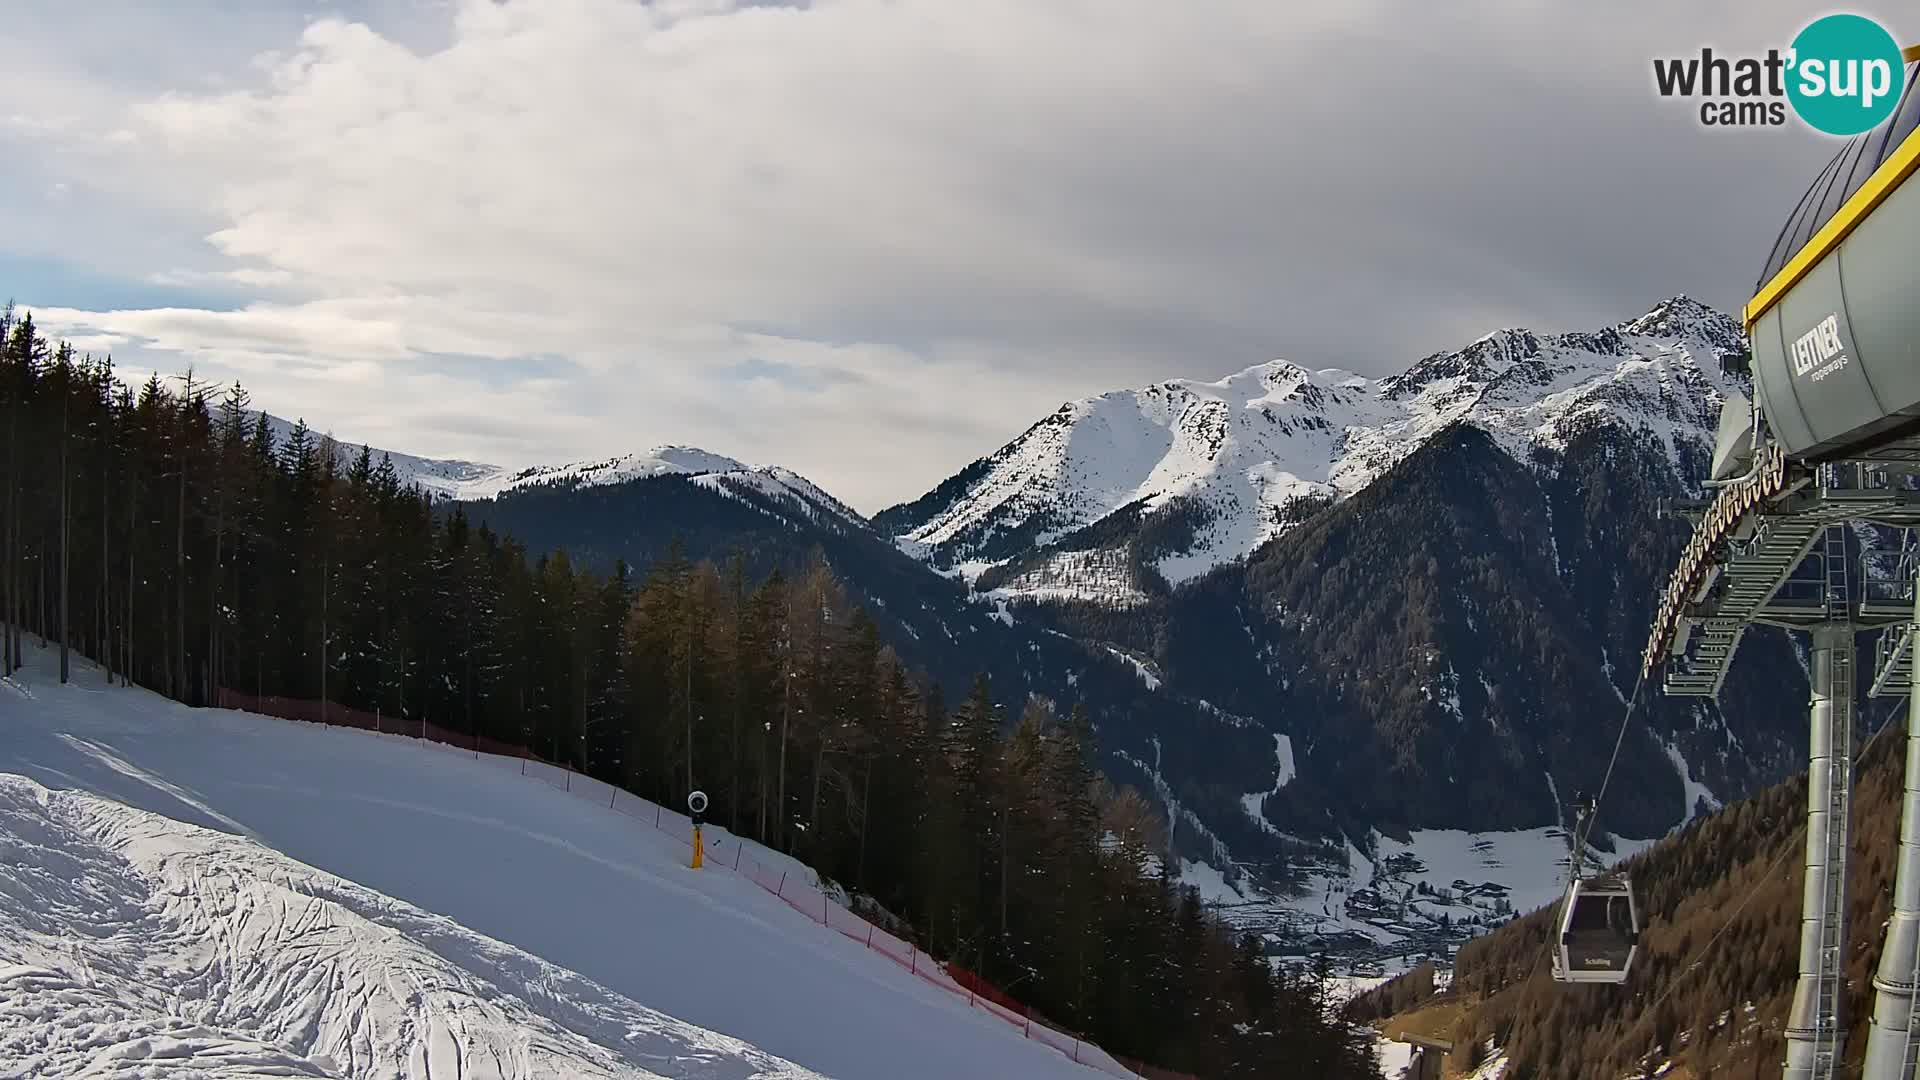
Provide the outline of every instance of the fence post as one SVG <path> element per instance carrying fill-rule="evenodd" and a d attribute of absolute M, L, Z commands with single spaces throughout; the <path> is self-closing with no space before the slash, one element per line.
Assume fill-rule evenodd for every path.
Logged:
<path fill-rule="evenodd" d="M 784 886 L 787 874 L 783 871 L 780 884 L 776 892 L 776 896 L 783 898 Z"/>
<path fill-rule="evenodd" d="M 736 858 L 734 866 L 736 873 L 738 870 L 744 845 L 743 841 L 736 837 Z"/>
<path fill-rule="evenodd" d="M 823 889 L 823 926 L 830 927 L 830 901 Z"/>
<path fill-rule="evenodd" d="M 380 707 L 376 706 L 376 734 L 382 733 L 382 719 Z"/>
<path fill-rule="evenodd" d="M 612 789 L 612 794 L 610 794 L 609 805 L 609 809 L 613 809 L 617 798 L 619 788 L 611 785 Z"/>
<path fill-rule="evenodd" d="M 1076 1063 L 1080 1061 L 1079 1056 L 1080 1042 L 1076 1037 L 1074 1047 L 1073 1056 L 1072 1060 Z"/>
<path fill-rule="evenodd" d="M 869 932 L 867 936 L 866 946 L 870 949 L 872 949 L 872 941 L 875 928 L 873 924 L 869 923 Z"/>
<path fill-rule="evenodd" d="M 656 819 L 655 826 L 659 830 L 661 818 L 661 807 L 656 803 Z"/>
<path fill-rule="evenodd" d="M 913 943 L 909 942 L 910 950 L 910 972 L 917 975 L 917 958 L 918 952 L 917 947 Z"/>

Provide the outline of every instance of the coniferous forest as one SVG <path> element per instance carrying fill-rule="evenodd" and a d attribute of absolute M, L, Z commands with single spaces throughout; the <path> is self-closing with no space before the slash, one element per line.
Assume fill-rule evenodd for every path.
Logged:
<path fill-rule="evenodd" d="M 907 924 L 922 946 L 1007 988 L 1044 1016 L 1123 1055 L 1208 1077 L 1375 1075 L 1366 1042 L 1330 1015 L 1317 984 L 1270 968 L 1253 940 L 1237 940 L 1159 873 L 1165 830 L 1147 799 L 1109 786 L 1091 767 L 1091 716 L 985 680 L 947 692 L 900 662 L 821 557 L 801 574 L 750 577 L 742 559 L 715 565 L 676 556 L 602 576 L 572 565 L 564 552 L 531 551 L 402 485 L 389 463 L 300 426 L 278 441 L 241 386 L 209 386 L 190 375 L 126 386 L 107 359 L 79 355 L 9 308 L 0 322 L 0 673 L 20 665 L 29 634 L 59 650 L 63 676 L 99 679 L 71 659 L 90 657 L 119 684 L 142 686 L 191 705 L 210 705 L 219 690 L 331 702 L 501 740 L 671 806 L 697 786 L 712 798 L 711 820 L 795 856 Z"/>

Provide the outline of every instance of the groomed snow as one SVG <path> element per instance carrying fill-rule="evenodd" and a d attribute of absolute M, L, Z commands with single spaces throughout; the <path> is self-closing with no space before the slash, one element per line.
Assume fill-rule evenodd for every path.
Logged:
<path fill-rule="evenodd" d="M 20 775 L 0 774 L 0 1070 L 12 1076 L 234 1078 L 268 1076 L 408 1077 L 430 1080 L 692 1076 L 768 1080 L 816 1080 L 819 1076 L 732 1039 L 683 1023 L 456 923 L 293 861 L 247 838 L 200 828 L 77 791 L 52 791 Z"/>
<path fill-rule="evenodd" d="M 373 941 L 403 924 L 407 941 L 392 939 L 387 971 L 421 970 L 500 1009 L 498 1016 L 461 1005 L 446 1023 L 449 1038 L 475 1049 L 473 1078 L 489 1077 L 480 1048 L 495 1045 L 465 1024 L 517 1025 L 522 1048 L 546 1031 L 527 1019 L 529 1009 L 574 1033 L 558 1050 L 609 1063 L 630 1052 L 659 1075 L 716 1079 L 754 1076 L 743 1046 L 730 1059 L 643 1055 L 673 1042 L 705 1047 L 706 1028 L 840 1080 L 973 1080 L 985 1076 L 1083 1080 L 1095 1074 L 859 944 L 818 925 L 746 878 L 723 870 L 690 871 L 679 839 L 595 802 L 519 775 L 515 763 L 419 742 L 222 711 L 188 709 L 139 690 L 107 689 L 98 670 L 81 664 L 75 686 L 57 686 L 46 653 L 35 651 L 23 675 L 0 687 L 0 771 L 230 835 L 211 838 L 125 814 L 126 828 L 157 829 L 156 847 L 120 858 L 186 868 L 193 845 L 228 845 L 261 870 L 230 869 L 232 896 L 326 897 L 310 911 Z M 107 984 L 91 961 L 62 970 L 44 946 L 14 932 L 0 939 L 0 963 L 41 968 L 99 1000 L 114 1024 L 155 1023 L 154 1037 L 182 1040 L 194 1020 L 184 1000 L 144 997 L 137 979 Z M 83 875 L 19 894 L 0 887 L 0 905 L 16 919 L 41 917 L 50 907 L 79 922 L 134 910 L 139 895 L 102 893 Z M 372 1017 L 332 999 L 385 976 L 343 954 L 329 976 L 300 984 L 308 1016 L 339 1015 L 361 1034 Z M 319 1026 L 236 1038 L 234 1054 L 324 1054 Z M 366 1058 L 304 1074 L 440 1080 L 440 1072 L 377 1072 Z M 33 1008 L 32 977 L 17 971 L 0 998 L 4 1011 Z M 433 995 L 404 981 L 390 989 L 425 1017 Z M 262 937 L 303 923 L 295 912 L 251 924 Z M 69 814 L 110 813 L 105 803 L 61 795 Z M 146 894 L 187 913 L 202 903 L 155 888 Z M 581 1075 L 569 1066 L 546 1072 L 498 1072 L 500 1080 Z M 230 936 L 229 964 L 265 962 Z M 710 837 L 716 862 L 735 849 L 735 841 L 716 828 Z M 0 1041 L 0 1061 L 16 1060 L 33 1046 Z M 498 980 L 524 1007 L 484 991 L 481 980 Z M 659 1018 L 624 1044 L 629 1018 Z M 236 1005 L 233 1034 L 252 1020 Z M 153 964 L 179 959 L 156 945 Z M 196 861 L 202 867 L 227 866 L 226 856 Z M 62 927 L 26 925 L 58 939 Z M 49 846 L 14 832 L 12 842 Z"/>

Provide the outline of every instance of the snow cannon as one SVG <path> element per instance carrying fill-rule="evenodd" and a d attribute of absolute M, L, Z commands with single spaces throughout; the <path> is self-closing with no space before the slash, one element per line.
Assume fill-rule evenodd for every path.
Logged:
<path fill-rule="evenodd" d="M 1920 259 L 1920 184 L 1908 183 L 1920 161 L 1920 92 L 1914 88 L 1920 65 L 1909 65 L 1904 98 L 1893 116 L 1877 129 L 1852 138 L 1810 185 L 1779 233 L 1743 317 L 1752 347 L 1753 385 L 1769 438 L 1794 462 L 1817 462 L 1845 458 L 1920 460 Z"/>
<path fill-rule="evenodd" d="M 704 850 L 703 833 L 704 815 L 709 805 L 708 797 L 703 791 L 695 790 L 689 793 L 687 801 L 692 827 L 692 854 L 691 869 L 701 869 L 704 863 Z"/>

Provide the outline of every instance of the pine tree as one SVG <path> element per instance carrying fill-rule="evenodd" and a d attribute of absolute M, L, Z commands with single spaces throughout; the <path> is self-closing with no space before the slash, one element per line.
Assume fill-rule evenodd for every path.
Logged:
<path fill-rule="evenodd" d="M 363 710 L 426 734 L 511 743 L 676 806 L 691 783 L 707 789 L 733 829 L 799 853 L 933 955 L 968 967 L 1113 1050 L 1220 1075 L 1284 1074 L 1304 1062 L 1317 1076 L 1365 1075 L 1364 1056 L 1316 1007 L 1163 880 L 1167 826 L 1139 793 L 1102 786 L 1092 764 L 1092 719 L 1078 703 L 1062 715 L 1013 689 L 1024 709 L 1010 731 L 993 683 L 981 675 L 958 710 L 881 641 L 880 626 L 850 598 L 821 551 L 754 577 L 755 557 L 737 553 L 723 570 L 677 547 L 651 568 L 602 570 L 569 552 L 529 551 L 459 505 L 436 504 L 363 446 L 347 453 L 300 421 L 282 444 L 236 383 L 213 404 L 196 376 L 129 387 L 114 378 L 111 358 L 78 357 L 8 311 L 0 320 L 0 672 L 16 665 L 27 633 L 97 657 L 123 681 L 194 703 L 247 693 L 305 717 Z"/>

